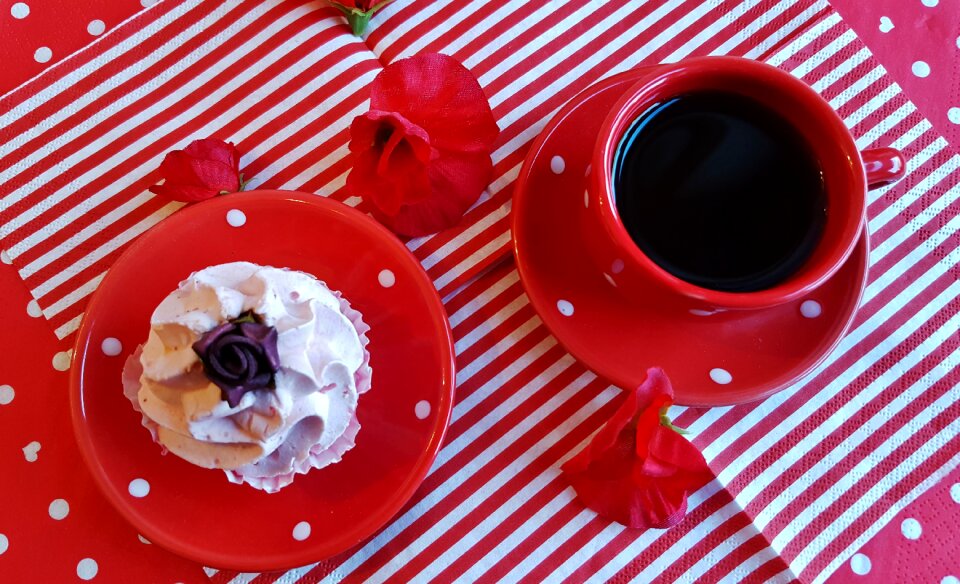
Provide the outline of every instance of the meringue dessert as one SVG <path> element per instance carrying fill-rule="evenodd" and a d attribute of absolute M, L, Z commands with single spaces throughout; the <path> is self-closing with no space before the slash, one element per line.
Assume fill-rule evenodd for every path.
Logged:
<path fill-rule="evenodd" d="M 291 483 L 296 475 L 337 462 L 353 446 L 360 427 L 357 416 L 358 397 L 369 390 L 372 376 L 367 348 L 369 327 L 338 291 L 329 290 L 325 283 L 306 273 L 245 262 L 235 262 L 208 267 L 189 276 L 153 311 L 148 338 L 127 361 L 124 368 L 124 393 L 142 416 L 142 422 L 162 448 L 200 467 L 223 470 L 230 482 L 241 483 L 272 493 Z"/>

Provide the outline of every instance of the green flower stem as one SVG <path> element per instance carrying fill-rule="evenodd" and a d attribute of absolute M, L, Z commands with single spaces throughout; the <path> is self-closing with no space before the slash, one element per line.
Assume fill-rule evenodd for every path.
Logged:
<path fill-rule="evenodd" d="M 678 433 L 678 434 L 685 435 L 689 434 L 689 430 L 674 425 L 668 415 L 669 404 L 661 409 L 659 414 L 661 425 L 670 429 Z"/>

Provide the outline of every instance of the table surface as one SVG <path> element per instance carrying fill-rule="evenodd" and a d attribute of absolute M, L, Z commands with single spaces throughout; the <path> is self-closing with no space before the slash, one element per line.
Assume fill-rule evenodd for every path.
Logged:
<path fill-rule="evenodd" d="M 395 523 L 351 554 L 286 575 L 286 580 L 411 578 L 490 575 L 513 578 L 521 566 L 529 578 L 600 575 L 620 578 L 662 573 L 667 581 L 695 568 L 701 555 L 720 567 L 703 572 L 705 579 L 793 579 L 799 548 L 782 541 L 788 529 L 766 516 L 769 509 L 745 496 L 753 478 L 730 474 L 731 452 L 715 445 L 720 437 L 745 446 L 760 436 L 752 426 L 710 424 L 711 416 L 755 420 L 763 432 L 788 416 L 795 401 L 772 399 L 760 405 L 707 412 L 686 409 L 677 420 L 696 429 L 693 438 L 726 484 L 695 496 L 687 528 L 650 542 L 667 563 L 659 564 L 636 547 L 644 536 L 624 536 L 576 505 L 551 470 L 609 416 L 616 393 L 572 363 L 538 321 L 523 294 L 496 227 L 505 219 L 494 210 L 484 229 L 411 244 L 441 290 L 455 326 L 460 369 L 457 414 L 440 463 Z M 277 575 L 254 576 L 204 569 L 147 543 L 111 509 L 95 488 L 72 441 L 66 395 L 71 334 L 68 317 L 44 318 L 49 308 L 23 262 L 5 252 L 0 270 L 5 325 L 0 341 L 0 465 L 11 479 L 0 483 L 0 574 L 67 582 L 96 572 L 95 581 L 222 582 L 272 581 Z M 861 508 L 864 498 L 841 500 L 871 520 L 856 538 L 842 536 L 843 549 L 824 547 L 844 560 L 829 570 L 830 581 L 867 581 L 860 572 L 881 581 L 951 582 L 960 572 L 960 545 L 952 534 L 960 517 L 960 475 L 957 466 L 956 405 L 960 400 L 955 317 L 952 312 L 934 315 L 954 330 L 926 356 L 927 366 L 912 368 L 895 361 L 925 344 L 924 338 L 906 339 L 892 350 L 885 366 L 849 383 L 862 387 L 890 375 L 902 391 L 917 380 L 944 387 L 943 407 L 949 416 L 935 418 L 930 424 L 949 435 L 936 465 L 921 466 L 895 484 L 869 508 Z M 943 168 L 959 159 L 949 150 L 960 144 L 960 4 L 952 0 L 877 1 L 867 7 L 855 0 L 836 0 L 834 7 L 905 94 L 901 109 L 915 106 L 917 119 L 945 138 L 941 169 L 925 169 L 923 176 L 954 177 Z M 0 93 L 11 90 L 92 42 L 109 42 L 114 28 L 125 35 L 150 21 L 150 11 L 175 10 L 173 0 L 154 6 L 151 0 L 97 0 L 81 3 L 0 1 L 0 52 L 7 66 Z M 403 0 L 383 11 L 364 40 L 382 63 L 420 49 L 450 52 L 472 67 L 491 96 L 507 142 L 527 143 L 541 123 L 509 112 L 494 50 L 486 61 L 470 56 L 483 49 L 467 28 L 489 18 L 496 8 L 471 5 L 458 17 L 447 1 L 422 12 Z M 529 396 L 529 414 L 539 413 L 559 396 L 569 400 L 552 413 L 579 419 L 578 424 L 532 425 L 523 441 L 537 456 L 509 453 L 487 455 L 498 443 L 478 435 L 499 399 L 509 404 L 553 368 L 561 373 Z M 558 49 L 546 44 L 506 47 L 546 58 L 568 58 L 562 47 L 579 41 L 563 32 L 582 28 L 538 10 L 529 16 L 530 29 L 558 30 Z M 830 9 L 821 3 L 759 2 L 760 6 L 797 15 L 796 34 L 828 20 Z M 936 244 L 928 243 L 947 270 L 938 299 L 952 290 L 958 275 L 955 228 Z M 874 200 L 871 217 L 900 213 L 904 223 L 922 214 L 906 202 L 910 188 L 884 194 L 901 197 L 888 207 Z M 923 235 L 931 241 L 956 222 L 957 204 L 944 203 Z M 491 190 L 509 195 L 510 171 L 524 152 L 508 153 Z M 802 66 L 834 44 L 852 41 L 841 33 L 782 66 Z M 456 476 L 484 459 L 480 482 L 456 484 Z M 933 188 L 919 178 L 910 182 L 912 190 L 926 188 L 945 199 L 959 182 Z M 553 448 L 533 448 L 531 436 L 546 442 L 557 428 L 570 432 Z M 866 356 L 868 345 L 847 346 L 846 365 Z M 883 251 L 896 233 L 881 227 L 873 236 Z M 867 302 L 859 327 L 883 312 Z M 507 518 L 482 532 L 484 512 Z M 577 569 L 564 569 L 573 555 L 594 558 Z M 644 15 L 669 2 L 631 4 Z M 851 466 L 874 456 L 855 449 L 848 458 Z M 736 2 L 707 2 L 726 13 L 736 13 Z M 485 488 L 496 491 L 489 501 L 477 501 L 475 493 Z M 36 81 L 10 94 L 39 91 L 43 84 Z M 500 536 L 517 545 L 512 551 L 496 547 Z M 488 247 L 489 262 L 467 262 Z M 17 237 L 0 240 L 0 248 L 8 250 Z M 499 476 L 514 469 L 520 483 Z M 821 516 L 812 518 L 814 529 L 824 530 Z M 346 170 L 333 163 L 332 179 Z M 484 204 L 495 210 L 497 192 Z M 887 315 L 904 327 L 910 319 Z M 955 312 L 956 293 L 945 301 Z M 809 392 L 828 385 L 813 380 Z M 926 302 L 934 302 L 933 294 L 917 293 Z M 932 137 L 923 154 L 940 143 Z M 800 581 L 815 577 L 798 569 Z M 0 146 L 9 139 L 0 126 Z M 789 492 L 796 492 L 790 483 L 777 483 Z M 900 109 L 881 107 L 891 117 Z M 811 472 L 810 466 L 785 472 Z"/>

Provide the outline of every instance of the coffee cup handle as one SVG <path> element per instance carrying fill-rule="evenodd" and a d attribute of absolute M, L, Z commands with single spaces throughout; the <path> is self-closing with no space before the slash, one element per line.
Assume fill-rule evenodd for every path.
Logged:
<path fill-rule="evenodd" d="M 905 160 L 901 152 L 893 148 L 884 147 L 862 151 L 861 155 L 866 174 L 868 189 L 870 190 L 898 182 L 905 174 Z"/>

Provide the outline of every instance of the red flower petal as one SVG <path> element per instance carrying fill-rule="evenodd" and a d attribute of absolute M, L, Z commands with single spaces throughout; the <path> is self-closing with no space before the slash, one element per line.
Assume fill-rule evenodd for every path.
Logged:
<path fill-rule="evenodd" d="M 234 145 L 234 144 L 217 139 L 208 138 L 193 141 L 184 150 L 187 154 L 196 159 L 216 161 L 224 164 L 239 175 L 239 168 L 240 156 Z"/>
<path fill-rule="evenodd" d="M 437 54 L 426 54 L 398 61 L 385 68 L 373 82 L 371 92 L 371 111 L 355 119 L 351 127 L 350 149 L 353 157 L 353 168 L 347 180 L 348 189 L 369 203 L 374 216 L 401 235 L 420 236 L 454 226 L 485 189 L 493 173 L 489 150 L 499 132 L 482 89 L 470 72 L 451 57 Z"/>
<path fill-rule="evenodd" d="M 152 192 L 178 201 L 193 202 L 210 198 L 222 192 L 234 192 L 240 190 L 239 169 L 239 154 L 233 144 L 214 139 L 195 140 L 183 150 L 177 150 L 167 153 L 160 166 L 159 173 L 165 180 L 164 184 L 151 187 Z"/>
<path fill-rule="evenodd" d="M 584 504 L 603 516 L 630 527 L 641 528 L 665 528 L 677 524 L 685 516 L 687 495 L 712 479 L 712 475 L 701 453 L 689 441 L 661 423 L 660 410 L 671 401 L 673 393 L 669 381 L 660 368 L 649 369 L 645 382 L 626 397 L 620 407 L 585 449 L 564 464 L 562 470 Z"/>

